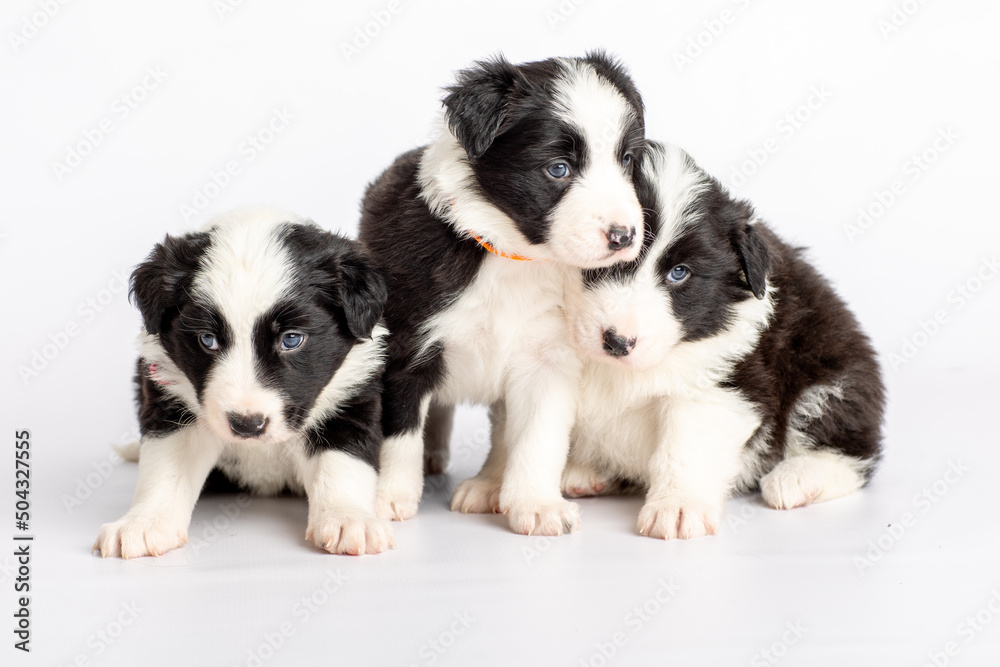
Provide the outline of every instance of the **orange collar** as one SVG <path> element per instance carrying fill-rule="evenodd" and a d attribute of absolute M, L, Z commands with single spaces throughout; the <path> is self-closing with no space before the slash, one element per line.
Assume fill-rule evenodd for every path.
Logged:
<path fill-rule="evenodd" d="M 517 261 L 532 261 L 532 258 L 522 256 L 515 254 L 509 254 L 499 251 L 491 244 L 480 237 L 469 231 L 469 235 L 487 251 L 501 257 Z"/>
<path fill-rule="evenodd" d="M 517 261 L 532 261 L 532 258 L 522 256 L 515 254 L 507 254 L 496 249 L 493 245 L 486 241 L 481 237 L 475 234 L 471 230 L 467 230 L 467 232 L 476 242 L 489 252 L 501 257 Z M 455 206 L 456 200 L 454 196 L 449 198 L 449 203 L 452 208 Z"/>

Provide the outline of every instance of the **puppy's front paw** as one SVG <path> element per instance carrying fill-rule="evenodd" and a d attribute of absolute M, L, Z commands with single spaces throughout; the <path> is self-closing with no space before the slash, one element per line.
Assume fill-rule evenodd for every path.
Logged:
<path fill-rule="evenodd" d="M 516 502 L 509 505 L 500 504 L 502 511 L 507 516 L 510 527 L 516 533 L 527 535 L 534 535 L 557 536 L 575 531 L 580 525 L 579 508 L 577 504 L 560 498 L 549 502 Z"/>
<path fill-rule="evenodd" d="M 648 500 L 640 511 L 637 526 L 640 534 L 659 539 L 687 539 L 716 534 L 721 521 L 722 506 L 689 499 L 667 499 L 665 500 Z"/>
<path fill-rule="evenodd" d="M 613 492 L 617 486 L 613 476 L 598 468 L 570 461 L 563 472 L 562 481 L 562 487 L 564 495 L 573 498 L 596 496 Z"/>
<path fill-rule="evenodd" d="M 490 478 L 473 477 L 460 483 L 454 492 L 450 510 L 465 513 L 498 513 L 501 487 L 500 481 Z"/>
<path fill-rule="evenodd" d="M 158 556 L 183 545 L 188 540 L 186 527 L 164 517 L 143 515 L 131 516 L 126 515 L 119 521 L 102 525 L 92 551 L 98 551 L 102 557 L 120 557 L 126 559 L 147 556 Z"/>
<path fill-rule="evenodd" d="M 377 554 L 396 546 L 392 528 L 388 522 L 359 510 L 344 509 L 319 513 L 316 517 L 310 518 L 306 534 L 306 540 L 310 540 L 318 547 L 334 554 L 362 555 L 367 554 Z"/>

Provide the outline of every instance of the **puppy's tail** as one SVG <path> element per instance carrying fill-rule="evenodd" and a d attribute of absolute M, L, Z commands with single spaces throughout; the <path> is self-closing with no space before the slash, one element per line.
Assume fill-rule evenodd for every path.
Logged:
<path fill-rule="evenodd" d="M 138 441 L 122 445 L 116 445 L 115 448 L 116 452 L 126 461 L 133 462 L 139 462 L 140 443 Z"/>

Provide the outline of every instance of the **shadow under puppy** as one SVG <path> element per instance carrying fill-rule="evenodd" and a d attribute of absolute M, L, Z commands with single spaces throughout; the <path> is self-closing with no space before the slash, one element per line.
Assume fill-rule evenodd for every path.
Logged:
<path fill-rule="evenodd" d="M 760 489 L 765 502 L 773 508 L 789 508 L 840 497 L 865 485 L 879 460 L 884 393 L 875 352 L 853 316 L 825 279 L 756 217 L 750 205 L 734 199 L 680 149 L 650 142 L 636 187 L 647 214 L 648 231 L 639 260 L 607 269 L 585 272 L 581 289 L 567 301 L 574 343 L 588 360 L 584 368 L 577 422 L 563 484 L 568 496 L 590 495 L 614 490 L 616 480 L 630 480 L 646 490 L 646 501 L 638 520 L 639 533 L 660 538 L 689 538 L 717 532 L 725 500 L 732 492 Z"/>
<path fill-rule="evenodd" d="M 241 208 L 214 218 L 202 232 L 166 238 L 132 274 L 131 294 L 144 320 L 137 380 L 141 439 L 137 487 L 131 509 L 118 521 L 103 525 L 94 548 L 103 556 L 135 557 L 161 554 L 184 544 L 195 502 L 209 473 L 216 468 L 233 482 L 254 493 L 275 494 L 288 489 L 308 496 L 308 540 L 333 553 L 378 553 L 394 545 L 390 525 L 374 516 L 376 475 L 381 439 L 381 380 L 386 330 L 380 321 L 386 298 L 386 285 L 357 242 L 327 232 L 293 214 L 265 207 Z"/>

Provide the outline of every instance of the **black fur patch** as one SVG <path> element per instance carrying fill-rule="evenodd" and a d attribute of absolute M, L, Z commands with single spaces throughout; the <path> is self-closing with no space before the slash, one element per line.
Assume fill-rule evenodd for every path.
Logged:
<path fill-rule="evenodd" d="M 308 453 L 312 454 L 329 449 L 338 449 L 359 459 L 370 465 L 377 471 L 379 466 L 379 454 L 382 442 L 381 417 L 382 407 L 381 380 L 377 378 L 372 382 L 367 383 L 364 388 L 341 405 L 336 415 L 323 420 L 307 433 Z"/>
<path fill-rule="evenodd" d="M 209 233 L 197 233 L 179 237 L 167 235 L 162 243 L 157 245 L 144 263 L 135 269 L 130 282 L 130 299 L 138 306 L 147 332 L 156 335 L 176 316 L 177 311 L 187 298 L 187 293 L 195 271 L 199 267 L 201 259 L 210 244 Z"/>
<path fill-rule="evenodd" d="M 418 426 L 420 400 L 436 386 L 442 377 L 441 351 L 436 349 L 426 353 L 419 368 L 413 365 L 420 348 L 419 328 L 428 318 L 448 306 L 473 279 L 486 251 L 473 240 L 458 236 L 447 223 L 433 215 L 420 197 L 416 174 L 424 149 L 418 149 L 402 155 L 367 189 L 362 208 L 360 238 L 387 277 L 389 299 L 384 313 L 389 332 L 382 419 L 386 438 L 408 431 Z"/>
<path fill-rule="evenodd" d="M 839 384 L 843 389 L 843 398 L 830 397 L 820 418 L 809 421 L 804 430 L 818 448 L 830 449 L 871 463 L 867 472 L 871 473 L 881 456 L 881 432 L 885 395 L 875 351 L 854 316 L 825 279 L 802 258 L 801 251 L 788 246 L 763 224 L 757 223 L 757 232 L 769 249 L 772 261 L 768 282 L 777 288 L 774 313 L 769 327 L 762 335 L 756 350 L 736 367 L 731 383 L 758 406 L 772 432 L 771 450 L 777 459 L 784 452 L 790 412 L 804 391 L 814 386 Z"/>
<path fill-rule="evenodd" d="M 731 323 L 733 306 L 745 300 L 750 292 L 758 298 L 763 298 L 770 253 L 750 223 L 753 218 L 753 210 L 747 203 L 731 199 L 718 182 L 712 181 L 706 193 L 696 199 L 692 207 L 700 211 L 700 221 L 686 229 L 657 260 L 657 273 L 661 283 L 670 293 L 675 318 L 682 324 L 684 341 L 695 341 L 717 335 Z M 687 278 L 677 284 L 667 279 L 671 269 L 684 265 L 689 271 Z"/>
<path fill-rule="evenodd" d="M 345 331 L 357 339 L 369 338 L 374 327 L 382 316 L 387 298 L 385 279 L 358 244 L 334 242 L 338 237 L 314 226 L 294 225 L 289 226 L 283 241 L 297 261 L 299 283 L 313 294 L 302 294 L 299 298 L 320 303 L 328 309 Z"/>
<path fill-rule="evenodd" d="M 137 363 L 137 370 L 135 378 L 139 428 L 141 436 L 166 436 L 194 422 L 195 416 L 181 401 L 165 393 L 159 385 L 149 377 L 147 364 L 140 359 Z"/>

